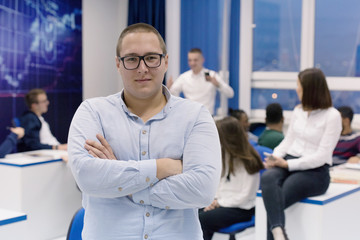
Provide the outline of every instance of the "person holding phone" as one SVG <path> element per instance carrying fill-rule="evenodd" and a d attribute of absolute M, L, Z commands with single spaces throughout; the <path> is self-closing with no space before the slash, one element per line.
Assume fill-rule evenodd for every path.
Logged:
<path fill-rule="evenodd" d="M 273 239 L 278 240 L 288 239 L 285 230 L 285 217 L 284 210 L 288 207 L 304 198 L 324 194 L 329 186 L 330 181 L 329 168 L 332 164 L 332 154 L 341 133 L 341 118 L 340 114 L 332 105 L 332 100 L 325 76 L 321 70 L 316 68 L 310 68 L 302 71 L 298 74 L 297 87 L 296 91 L 301 104 L 295 107 L 293 111 L 290 124 L 286 135 L 284 139 L 274 150 L 273 154 L 265 159 L 265 165 L 267 169 L 262 175 L 261 179 L 262 195 L 266 211 L 267 211 L 268 227 L 267 240 Z"/>
<path fill-rule="evenodd" d="M 219 74 L 214 71 L 204 68 L 203 64 L 205 60 L 202 54 L 201 49 L 197 48 L 192 48 L 188 53 L 188 62 L 190 70 L 182 74 L 173 82 L 172 78 L 169 78 L 167 82 L 167 86 L 172 94 L 178 97 L 182 91 L 185 97 L 186 98 L 198 102 L 204 105 L 209 111 L 214 116 L 214 112 L 216 93 L 218 91 L 223 94 L 228 98 L 232 98 L 234 96 L 234 92 L 232 88 L 226 83 L 222 80 Z"/>

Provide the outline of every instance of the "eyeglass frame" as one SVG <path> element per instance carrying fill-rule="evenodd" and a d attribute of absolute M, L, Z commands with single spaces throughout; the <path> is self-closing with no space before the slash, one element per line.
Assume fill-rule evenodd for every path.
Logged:
<path fill-rule="evenodd" d="M 142 56 L 128 56 L 122 57 L 118 56 L 118 58 L 122 63 L 123 61 L 123 67 L 127 70 L 133 70 L 137 69 L 140 65 L 141 60 L 143 60 L 144 63 L 146 67 L 151 68 L 158 68 L 161 64 L 161 59 L 167 55 L 163 53 L 162 54 L 158 53 L 150 53 Z M 155 67 L 152 67 L 148 66 L 144 58 L 150 55 L 156 55 L 160 56 L 160 58 L 159 65 Z M 129 58 L 127 57 L 135 57 L 139 59 L 139 61 L 137 67 L 133 68 L 130 69 L 126 68 L 124 61 L 125 58 Z"/>

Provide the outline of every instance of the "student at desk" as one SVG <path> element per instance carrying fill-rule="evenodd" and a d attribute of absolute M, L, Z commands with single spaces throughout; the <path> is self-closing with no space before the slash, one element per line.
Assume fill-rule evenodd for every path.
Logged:
<path fill-rule="evenodd" d="M 360 163 L 360 132 L 353 131 L 351 125 L 354 113 L 350 106 L 343 106 L 338 108 L 338 110 L 341 114 L 342 120 L 342 129 L 341 136 L 337 144 L 333 153 L 333 164 L 336 165 L 341 164 L 346 162 L 351 163 Z"/>
<path fill-rule="evenodd" d="M 49 125 L 41 115 L 48 111 L 49 100 L 47 98 L 46 92 L 42 89 L 32 89 L 26 94 L 25 99 L 26 104 L 29 110 L 23 113 L 20 119 L 21 126 L 25 128 L 25 135 L 21 140 L 18 145 L 18 151 L 22 152 L 27 151 L 43 149 L 52 149 L 67 150 L 67 144 L 60 144 L 56 138 L 51 133 Z"/>
<path fill-rule="evenodd" d="M 10 133 L 0 146 L 0 158 L 2 158 L 7 154 L 11 153 L 15 147 L 19 138 L 20 140 L 24 135 L 24 129 L 21 127 L 13 127 L 15 128 L 10 128 L 11 133 Z"/>

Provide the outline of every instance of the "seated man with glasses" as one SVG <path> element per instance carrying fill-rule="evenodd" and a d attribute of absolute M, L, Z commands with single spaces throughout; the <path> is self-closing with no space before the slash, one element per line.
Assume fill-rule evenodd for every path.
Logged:
<path fill-rule="evenodd" d="M 198 103 L 173 96 L 162 83 L 168 64 L 168 57 L 164 40 L 156 29 L 149 24 L 139 23 L 127 27 L 121 34 L 118 41 L 115 61 L 125 89 L 113 95 L 85 100 L 76 111 L 71 124 L 69 134 L 69 164 L 77 183 L 83 194 L 83 206 L 85 210 L 84 226 L 82 234 L 83 239 L 107 239 L 136 240 L 140 239 L 167 240 L 203 240 L 202 233 L 197 210 L 212 203 L 220 179 L 221 163 L 221 152 L 219 138 L 213 118 L 205 107 Z"/>
<path fill-rule="evenodd" d="M 46 92 L 42 89 L 32 89 L 26 94 L 25 98 L 25 102 L 28 108 L 23 114 L 20 118 L 20 122 L 21 126 L 25 129 L 25 134 L 23 138 L 19 141 L 18 146 L 18 150 L 19 152 L 35 150 L 44 149 L 52 149 L 67 150 L 67 144 L 60 144 L 56 138 L 51 133 L 49 125 L 42 116 L 42 114 L 46 113 L 48 110 L 49 101 L 48 101 Z"/>

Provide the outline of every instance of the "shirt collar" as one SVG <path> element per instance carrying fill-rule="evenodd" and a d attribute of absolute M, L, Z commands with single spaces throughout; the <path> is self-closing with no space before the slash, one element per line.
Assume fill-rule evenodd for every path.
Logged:
<path fill-rule="evenodd" d="M 162 85 L 162 91 L 166 98 L 167 102 L 165 106 L 162 111 L 152 118 L 153 119 L 157 119 L 165 117 L 171 110 L 174 104 L 174 98 L 171 94 L 168 88 L 164 85 Z M 129 116 L 136 117 L 138 116 L 129 111 L 124 101 L 124 88 L 120 93 L 120 103 L 125 113 L 126 112 Z"/>

